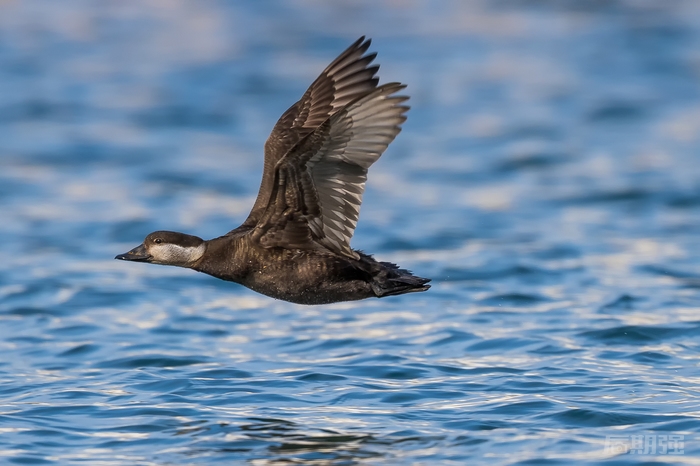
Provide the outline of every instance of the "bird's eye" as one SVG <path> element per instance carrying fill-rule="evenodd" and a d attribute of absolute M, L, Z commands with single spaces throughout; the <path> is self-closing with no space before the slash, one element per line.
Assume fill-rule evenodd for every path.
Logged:
<path fill-rule="evenodd" d="M 154 243 L 159 244 L 160 244 L 164 241 L 161 240 L 163 239 L 158 238 L 154 239 Z"/>

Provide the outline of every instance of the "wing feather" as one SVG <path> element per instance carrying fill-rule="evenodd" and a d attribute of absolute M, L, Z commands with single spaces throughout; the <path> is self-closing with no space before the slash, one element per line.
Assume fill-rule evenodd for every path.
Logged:
<path fill-rule="evenodd" d="M 400 131 L 409 107 L 402 105 L 409 97 L 394 95 L 406 87 L 398 83 L 391 83 L 379 87 L 368 94 L 357 99 L 329 118 L 312 133 L 303 139 L 278 162 L 275 172 L 275 181 L 270 202 L 256 227 L 254 236 L 266 247 L 291 247 L 315 249 L 321 248 L 353 258 L 359 257 L 349 246 L 358 220 L 368 169 L 382 154 Z M 303 224 L 307 227 L 306 234 L 302 234 Z"/>
<path fill-rule="evenodd" d="M 278 120 L 265 144 L 265 158 L 262 179 L 259 192 L 251 212 L 240 228 L 250 228 L 258 223 L 270 200 L 274 186 L 275 168 L 282 157 L 304 138 L 313 132 L 330 117 L 356 99 L 367 94 L 377 87 L 378 79 L 376 75 L 379 65 L 370 66 L 377 53 L 366 54 L 371 42 L 363 36 L 337 57 L 319 76 L 310 86 L 299 101 L 290 107 Z"/>

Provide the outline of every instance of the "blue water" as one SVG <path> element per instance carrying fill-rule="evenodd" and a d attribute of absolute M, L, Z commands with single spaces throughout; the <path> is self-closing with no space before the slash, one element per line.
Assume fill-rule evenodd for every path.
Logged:
<path fill-rule="evenodd" d="M 700 18 L 699 2 L 458 1 L 436 2 L 98 2 L 0 2 L 0 462 L 8 464 L 334 464 L 532 464 L 698 464 L 700 453 Z M 407 82 L 412 108 L 402 133 L 372 170 L 353 246 L 434 279 L 429 293 L 308 308 L 273 300 L 236 285 L 186 270 L 113 261 L 155 229 L 172 229 L 210 238 L 232 229 L 245 218 L 257 191 L 262 167 L 262 144 L 277 118 L 340 51 L 362 34 L 373 37 L 383 80 Z"/>

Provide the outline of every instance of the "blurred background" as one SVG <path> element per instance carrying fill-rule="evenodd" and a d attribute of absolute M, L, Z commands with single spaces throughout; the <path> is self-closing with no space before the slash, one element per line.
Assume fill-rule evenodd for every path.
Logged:
<path fill-rule="evenodd" d="M 492 464 L 567 464 L 591 461 L 633 465 L 639 458 L 626 442 L 635 434 L 656 442 L 644 459 L 690 464 L 699 453 L 700 209 L 700 1 L 576 0 L 196 1 L 0 0 L 0 329 L 1 457 L 20 464 L 198 464 L 221 461 L 261 464 L 463 464 L 487 457 Z M 402 133 L 372 169 L 353 246 L 434 279 L 429 293 L 311 308 L 280 302 L 191 271 L 113 261 L 113 256 L 137 245 L 151 230 L 168 229 L 210 238 L 228 232 L 246 217 L 260 185 L 264 142 L 277 119 L 338 54 L 363 34 L 372 38 L 381 80 L 406 82 L 412 108 Z M 684 450 L 672 458 L 658 447 L 662 434 L 684 438 Z M 622 449 L 609 448 L 610 437 L 623 438 Z"/>

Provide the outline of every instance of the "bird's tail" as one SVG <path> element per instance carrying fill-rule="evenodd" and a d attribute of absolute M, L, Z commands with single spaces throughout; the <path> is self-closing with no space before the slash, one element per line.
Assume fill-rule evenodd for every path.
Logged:
<path fill-rule="evenodd" d="M 386 269 L 386 273 L 376 276 L 371 285 L 372 289 L 377 297 L 393 296 L 407 293 L 427 291 L 430 287 L 427 283 L 432 280 L 412 275 L 409 270 L 401 269 L 396 265 L 388 262 L 380 262 Z"/>

